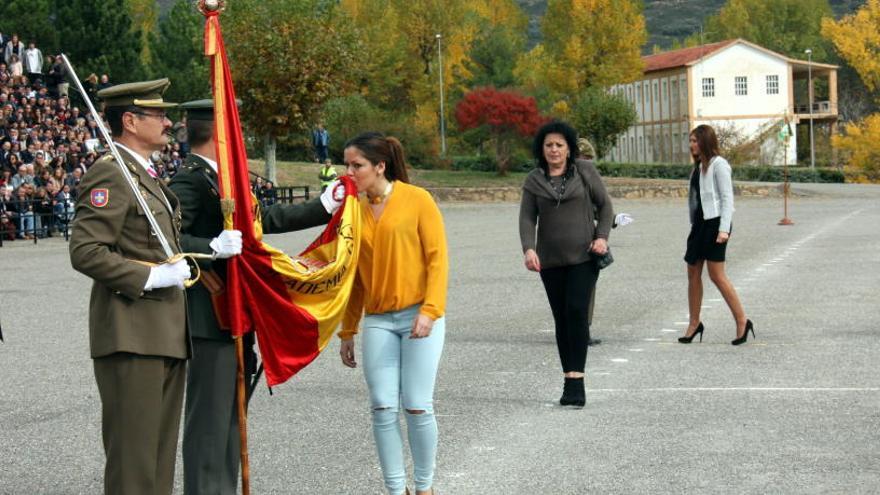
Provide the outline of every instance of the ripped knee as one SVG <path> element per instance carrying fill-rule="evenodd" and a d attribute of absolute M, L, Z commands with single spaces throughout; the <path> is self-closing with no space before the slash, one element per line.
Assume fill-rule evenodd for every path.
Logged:
<path fill-rule="evenodd" d="M 426 411 L 423 409 L 405 409 L 406 413 L 409 414 L 414 415 L 418 415 L 425 414 Z"/>

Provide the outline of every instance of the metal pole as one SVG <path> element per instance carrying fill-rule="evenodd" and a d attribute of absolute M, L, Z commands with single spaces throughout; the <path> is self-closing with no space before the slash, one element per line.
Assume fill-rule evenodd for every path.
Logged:
<path fill-rule="evenodd" d="M 809 112 L 810 148 L 810 158 L 811 168 L 814 169 L 815 167 L 814 132 L 813 117 L 813 87 L 811 75 L 811 58 L 812 50 L 807 48 L 806 53 L 808 56 L 808 86 Z"/>
<path fill-rule="evenodd" d="M 442 41 L 442 35 L 438 33 L 435 36 L 437 40 L 438 54 L 439 76 L 440 102 L 440 120 L 441 142 L 441 156 L 445 156 L 447 149 L 446 145 L 445 124 L 444 98 L 443 83 L 442 47 L 441 49 Z"/>

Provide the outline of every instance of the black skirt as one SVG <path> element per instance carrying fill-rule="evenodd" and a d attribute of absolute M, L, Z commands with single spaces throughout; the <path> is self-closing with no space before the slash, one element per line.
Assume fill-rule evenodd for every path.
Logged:
<path fill-rule="evenodd" d="M 693 265 L 699 260 L 706 260 L 716 262 L 724 262 L 726 255 L 726 248 L 729 241 L 724 243 L 716 243 L 720 225 L 720 217 L 707 220 L 701 219 L 702 215 L 698 215 L 698 217 L 692 225 L 691 230 L 687 239 L 687 247 L 684 259 L 688 264 Z"/>

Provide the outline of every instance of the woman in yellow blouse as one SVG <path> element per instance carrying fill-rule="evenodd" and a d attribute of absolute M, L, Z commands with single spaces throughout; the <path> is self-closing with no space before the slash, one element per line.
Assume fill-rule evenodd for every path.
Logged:
<path fill-rule="evenodd" d="M 358 135 L 344 146 L 344 158 L 348 175 L 365 195 L 359 203 L 362 210 L 362 236 L 355 285 L 348 305 L 341 332 L 341 359 L 346 366 L 355 368 L 354 338 L 363 313 L 363 351 L 364 373 L 371 399 L 373 431 L 386 488 L 391 495 L 407 493 L 403 445 L 398 416 L 400 404 L 405 411 L 417 495 L 433 494 L 433 479 L 438 433 L 432 405 L 435 380 L 445 336 L 445 310 L 448 273 L 448 254 L 442 216 L 432 197 L 423 189 L 409 184 L 402 147 L 398 139 L 373 132 Z"/>

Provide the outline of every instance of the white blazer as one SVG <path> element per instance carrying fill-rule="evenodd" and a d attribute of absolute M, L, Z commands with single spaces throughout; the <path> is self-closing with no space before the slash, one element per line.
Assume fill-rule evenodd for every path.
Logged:
<path fill-rule="evenodd" d="M 702 167 L 695 168 L 691 173 L 700 173 L 699 189 L 700 199 L 704 220 L 721 217 L 719 231 L 729 233 L 734 209 L 734 198 L 732 178 L 732 170 L 728 162 L 720 156 L 715 156 L 710 162 L 706 172 L 702 173 Z M 696 197 L 689 197 L 689 207 L 692 224 L 696 213 Z"/>

